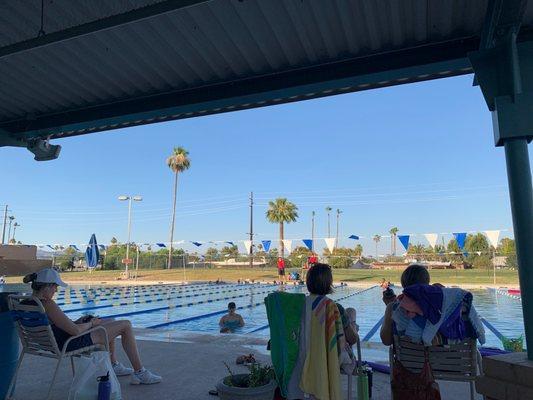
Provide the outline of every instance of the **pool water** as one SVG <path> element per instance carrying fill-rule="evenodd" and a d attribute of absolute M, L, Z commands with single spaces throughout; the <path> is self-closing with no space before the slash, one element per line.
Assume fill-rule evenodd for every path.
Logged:
<path fill-rule="evenodd" d="M 237 312 L 243 316 L 246 325 L 237 332 L 242 334 L 268 336 L 269 332 L 265 308 L 262 302 L 269 292 L 280 289 L 278 286 L 262 284 L 195 284 L 183 285 L 166 284 L 160 285 L 126 286 L 73 286 L 59 292 L 56 301 L 73 320 L 87 313 L 104 317 L 128 318 L 136 328 L 148 328 L 164 332 L 172 330 L 219 333 L 218 321 L 225 312 L 228 302 L 233 301 L 237 304 Z M 481 290 L 473 290 L 474 303 L 479 314 L 483 317 L 505 336 L 511 338 L 519 337 L 524 332 L 521 304 L 520 300 L 503 295 L 495 291 Z M 354 307 L 357 311 L 357 319 L 362 337 L 366 336 L 382 317 L 385 307 L 381 299 L 381 289 L 377 287 L 367 289 L 345 286 L 337 287 L 330 297 L 334 300 L 339 300 L 344 307 Z M 494 333 L 486 328 L 487 346 L 502 348 L 501 342 Z M 286 285 L 284 290 L 293 293 L 306 293 L 305 286 Z M 371 337 L 369 341 L 379 341 L 379 331 Z"/>

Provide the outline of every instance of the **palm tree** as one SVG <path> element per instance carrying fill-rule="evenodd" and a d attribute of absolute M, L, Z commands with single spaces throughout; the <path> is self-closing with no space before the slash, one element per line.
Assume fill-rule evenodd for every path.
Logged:
<path fill-rule="evenodd" d="M 167 268 L 170 269 L 172 260 L 173 240 L 175 221 L 176 206 L 177 194 L 178 178 L 178 174 L 190 168 L 190 159 L 188 158 L 189 152 L 182 147 L 174 148 L 172 154 L 168 157 L 166 161 L 167 165 L 172 171 L 175 175 L 174 183 L 173 200 L 173 209 L 172 220 L 170 230 L 170 244 L 169 248 Z"/>
<path fill-rule="evenodd" d="M 289 201 L 285 198 L 278 198 L 273 201 L 269 201 L 269 207 L 266 213 L 266 217 L 270 223 L 279 223 L 279 229 L 280 243 L 279 241 L 280 248 L 280 252 L 282 259 L 284 256 L 284 247 L 283 243 L 284 235 L 284 223 L 289 223 L 297 221 L 298 215 L 297 210 L 298 210 L 297 206 Z"/>
<path fill-rule="evenodd" d="M 325 209 L 327 213 L 328 219 L 328 239 L 330 236 L 330 213 L 332 210 L 332 208 L 328 206 Z"/>
<path fill-rule="evenodd" d="M 397 227 L 394 227 L 390 229 L 389 232 L 391 235 L 391 253 L 392 255 L 396 255 L 396 240 L 397 234 L 399 230 Z"/>
<path fill-rule="evenodd" d="M 379 235 L 374 235 L 373 240 L 375 241 L 376 251 L 376 261 L 378 257 L 378 243 L 380 242 L 381 238 L 381 236 Z"/>

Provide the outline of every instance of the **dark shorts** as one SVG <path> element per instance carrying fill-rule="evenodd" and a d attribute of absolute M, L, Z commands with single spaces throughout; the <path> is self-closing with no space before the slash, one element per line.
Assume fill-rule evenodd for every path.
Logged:
<path fill-rule="evenodd" d="M 285 268 L 279 268 L 278 271 L 278 275 L 280 276 L 284 276 L 285 274 Z"/>
<path fill-rule="evenodd" d="M 86 347 L 91 346 L 94 344 L 91 337 L 91 333 L 87 333 L 69 342 L 66 352 L 77 350 Z M 58 328 L 53 325 L 52 328 L 57 344 L 60 350 L 62 350 L 66 342 L 71 336 L 62 330 Z"/>

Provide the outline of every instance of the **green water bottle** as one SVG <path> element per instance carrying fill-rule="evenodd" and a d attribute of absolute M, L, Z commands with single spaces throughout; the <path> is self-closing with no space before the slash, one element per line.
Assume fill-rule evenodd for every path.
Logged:
<path fill-rule="evenodd" d="M 357 380 L 357 400 L 369 400 L 369 394 L 368 377 L 366 372 L 363 368 L 358 371 Z"/>

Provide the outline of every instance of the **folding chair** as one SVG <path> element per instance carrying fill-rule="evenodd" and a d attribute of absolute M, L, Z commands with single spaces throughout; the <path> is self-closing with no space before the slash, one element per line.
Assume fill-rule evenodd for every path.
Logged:
<path fill-rule="evenodd" d="M 50 399 L 53 386 L 55 382 L 59 368 L 64 358 L 70 357 L 72 370 L 74 375 L 74 362 L 72 357 L 93 352 L 102 350 L 109 351 L 107 332 L 104 327 L 98 326 L 88 330 L 77 336 L 70 337 L 65 343 L 62 349 L 59 348 L 56 341 L 44 308 L 40 300 L 32 296 L 10 295 L 8 301 L 10 312 L 17 328 L 19 337 L 22 344 L 22 351 L 18 360 L 17 366 L 6 395 L 6 400 L 13 398 L 16 380 L 19 369 L 26 354 L 30 354 L 57 359 L 58 361 L 48 392 L 46 399 Z M 105 345 L 96 344 L 72 351 L 66 350 L 70 342 L 75 339 L 86 334 L 98 330 L 102 330 L 106 338 Z"/>
<path fill-rule="evenodd" d="M 470 398 L 473 400 L 475 395 L 475 387 L 474 383 L 476 378 L 482 371 L 482 359 L 477 347 L 475 339 L 468 339 L 457 344 L 429 346 L 429 362 L 436 380 L 467 382 L 470 384 Z M 407 337 L 399 337 L 395 334 L 394 339 L 394 343 L 389 352 L 390 356 L 391 378 L 392 380 L 392 370 L 394 363 L 394 359 L 399 360 L 405 368 L 413 372 L 421 372 L 425 360 L 424 351 L 424 345 L 411 342 Z"/>

